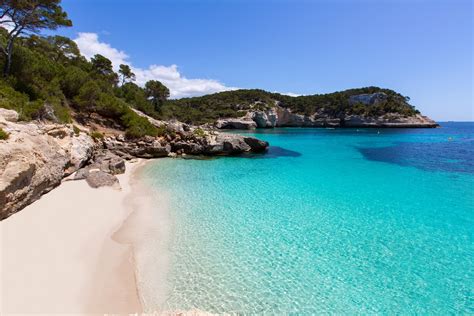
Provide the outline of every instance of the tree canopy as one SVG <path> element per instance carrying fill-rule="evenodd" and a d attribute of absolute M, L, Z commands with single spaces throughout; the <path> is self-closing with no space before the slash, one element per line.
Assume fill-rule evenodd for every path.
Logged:
<path fill-rule="evenodd" d="M 22 34 L 37 33 L 44 29 L 49 29 L 54 30 L 61 26 L 72 26 L 72 22 L 68 18 L 67 14 L 60 5 L 61 0 L 2 0 L 0 4 L 0 25 L 8 30 L 5 43 L 0 46 L 2 52 L 5 56 L 7 60 L 4 66 L 4 76 L 8 75 L 10 71 L 14 42 Z"/>
<path fill-rule="evenodd" d="M 119 67 L 119 73 L 122 79 L 122 80 L 121 84 L 123 85 L 127 82 L 131 82 L 135 81 L 136 76 L 135 75 L 132 71 L 129 65 L 121 64 Z"/>
<path fill-rule="evenodd" d="M 147 97 L 150 98 L 155 107 L 156 110 L 160 110 L 159 109 L 164 102 L 169 98 L 170 94 L 170 92 L 168 88 L 159 81 L 153 80 L 149 80 L 145 85 L 145 92 Z"/>

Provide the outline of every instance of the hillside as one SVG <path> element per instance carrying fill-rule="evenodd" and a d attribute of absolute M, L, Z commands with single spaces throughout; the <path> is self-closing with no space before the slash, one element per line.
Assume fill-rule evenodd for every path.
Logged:
<path fill-rule="evenodd" d="M 195 124 L 213 123 L 217 122 L 217 127 L 224 128 L 252 128 L 252 119 L 255 123 L 255 127 L 294 126 L 378 126 L 402 127 L 435 127 L 436 123 L 421 116 L 419 111 L 413 106 L 408 103 L 409 98 L 389 89 L 384 89 L 377 87 L 366 87 L 325 94 L 318 94 L 294 97 L 257 89 L 229 91 L 198 97 L 175 100 L 167 100 L 161 110 L 161 116 L 165 118 L 175 118 L 182 121 Z M 274 122 L 270 116 L 286 117 L 282 119 L 273 118 Z M 359 125 L 355 121 L 360 121 Z"/>

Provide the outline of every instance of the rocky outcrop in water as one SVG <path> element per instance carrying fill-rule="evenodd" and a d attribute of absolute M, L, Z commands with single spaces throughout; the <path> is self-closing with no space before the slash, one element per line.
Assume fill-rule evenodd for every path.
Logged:
<path fill-rule="evenodd" d="M 345 116 L 341 122 L 341 127 L 369 127 L 392 128 L 431 128 L 438 127 L 438 124 L 434 121 L 425 116 L 419 114 L 412 116 L 405 116 L 398 114 L 387 114 L 387 115 L 375 117 L 369 117 L 357 115 L 353 115 Z"/>
<path fill-rule="evenodd" d="M 275 106 L 265 110 L 254 110 L 248 111 L 246 115 L 240 118 L 219 119 L 214 126 L 219 129 L 246 129 L 263 128 L 286 127 L 377 127 L 381 128 L 388 127 L 411 128 L 431 128 L 439 126 L 436 122 L 426 117 L 419 114 L 409 116 L 405 116 L 398 113 L 389 113 L 379 116 L 355 115 L 346 115 L 334 117 L 322 111 L 309 115 L 294 113 L 289 109 L 275 104 Z M 349 105 L 361 104 L 365 106 L 376 106 L 386 101 L 388 97 L 386 93 L 380 92 L 375 93 L 354 95 L 349 97 Z"/>
<path fill-rule="evenodd" d="M 226 119 L 221 119 L 217 120 L 216 124 L 215 124 L 217 128 L 222 129 L 254 129 L 257 127 L 257 123 L 255 121 L 245 118 L 224 118 Z"/>

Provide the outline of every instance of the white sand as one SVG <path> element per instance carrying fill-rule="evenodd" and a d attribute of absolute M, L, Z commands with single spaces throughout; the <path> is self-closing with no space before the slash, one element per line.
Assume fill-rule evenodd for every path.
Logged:
<path fill-rule="evenodd" d="M 92 189 L 83 181 L 69 181 L 45 195 L 41 199 L 0 223 L 0 279 L 1 283 L 0 304 L 0 314 L 18 313 L 23 314 L 50 314 L 55 313 L 74 314 L 134 313 L 142 311 L 142 305 L 137 292 L 133 248 L 138 246 L 134 243 L 143 238 L 139 229 L 150 213 L 151 200 L 142 194 L 139 199 L 132 199 L 132 175 L 139 164 L 127 164 L 127 173 L 118 176 L 122 187 L 121 191 L 109 188 Z M 130 207 L 140 210 L 139 216 L 131 212 Z M 125 220 L 128 225 L 121 225 Z"/>

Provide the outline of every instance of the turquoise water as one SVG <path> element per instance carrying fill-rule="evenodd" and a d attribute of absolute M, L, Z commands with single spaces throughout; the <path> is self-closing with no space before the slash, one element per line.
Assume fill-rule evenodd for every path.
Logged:
<path fill-rule="evenodd" d="M 273 146 L 267 155 L 242 158 L 221 158 L 209 160 L 164 159 L 149 165 L 143 173 L 144 180 L 159 192 L 170 194 L 170 215 L 174 224 L 170 243 L 171 263 L 166 282 L 170 291 L 164 301 L 149 301 L 149 309 L 169 310 L 194 308 L 217 313 L 292 313 L 301 314 L 324 313 L 415 313 L 419 314 L 474 313 L 474 124 L 446 123 L 439 129 L 419 130 L 333 129 L 286 129 L 260 130 L 254 135 L 268 141 Z"/>

